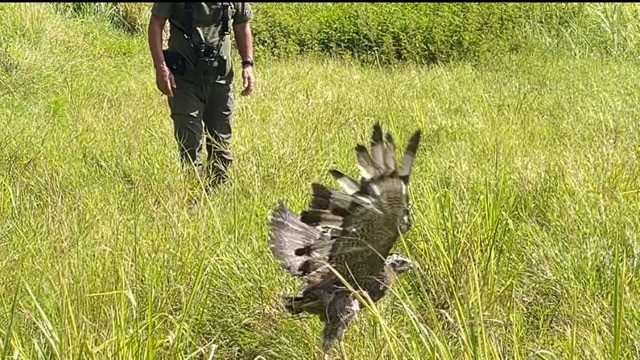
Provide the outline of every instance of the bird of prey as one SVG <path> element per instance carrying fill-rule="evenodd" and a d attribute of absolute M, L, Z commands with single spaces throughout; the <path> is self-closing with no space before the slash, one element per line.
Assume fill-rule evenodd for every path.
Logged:
<path fill-rule="evenodd" d="M 375 302 L 382 298 L 397 275 L 414 267 L 415 263 L 400 254 L 390 253 L 400 234 L 408 232 L 411 226 L 408 190 L 409 179 L 420 141 L 421 131 L 417 129 L 411 136 L 404 152 L 400 169 L 396 167 L 395 153 L 396 147 L 390 132 L 384 136 L 380 123 L 373 125 L 370 153 L 361 143 L 355 147 L 357 162 L 361 175 L 359 182 L 340 171 L 333 169 L 328 171 L 344 191 L 330 189 L 318 183 L 312 183 L 312 198 L 308 208 L 298 217 L 291 212 L 281 199 L 277 208 L 270 212 L 270 244 L 271 252 L 289 274 L 304 280 L 301 296 L 289 296 L 284 299 L 285 308 L 292 314 L 306 313 L 318 315 L 323 324 L 323 350 L 326 358 L 337 339 L 343 352 L 342 341 L 345 330 L 360 309 L 360 304 L 355 294 L 349 288 L 365 293 Z"/>

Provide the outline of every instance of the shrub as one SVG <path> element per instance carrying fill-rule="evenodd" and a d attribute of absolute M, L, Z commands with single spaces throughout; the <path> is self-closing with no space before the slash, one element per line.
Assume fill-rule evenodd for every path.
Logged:
<path fill-rule="evenodd" d="M 400 61 L 431 63 L 484 60 L 505 54 L 536 50 L 613 55 L 636 55 L 638 26 L 638 6 L 634 4 L 521 3 L 343 3 L 293 4 L 258 3 L 254 5 L 256 17 L 253 27 L 259 53 L 277 56 L 316 52 L 326 56 L 350 56 L 367 63 L 391 64 Z"/>
<path fill-rule="evenodd" d="M 107 18 L 117 28 L 125 31 L 131 34 L 138 34 L 146 30 L 146 24 L 148 21 L 151 5 L 150 3 L 120 3 L 116 2 L 102 3 L 93 3 L 76 2 L 72 3 L 53 3 L 57 11 L 64 14 L 78 16 L 95 16 Z"/>
<path fill-rule="evenodd" d="M 256 56 L 260 58 L 279 58 L 313 54 L 328 57 L 350 57 L 369 64 L 393 64 L 398 62 L 443 63 L 454 61 L 470 62 L 491 60 L 498 56 L 522 52 L 562 52 L 578 55 L 638 56 L 640 13 L 638 4 L 558 3 L 515 3 L 253 3 L 256 20 L 252 23 L 255 38 Z M 94 15 L 107 17 L 115 27 L 137 34 L 145 32 L 151 3 L 61 3 L 54 6 L 66 13 L 84 16 Z"/>

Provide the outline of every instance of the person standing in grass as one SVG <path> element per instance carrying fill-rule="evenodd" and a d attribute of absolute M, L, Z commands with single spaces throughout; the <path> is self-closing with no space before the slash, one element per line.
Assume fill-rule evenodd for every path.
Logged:
<path fill-rule="evenodd" d="M 232 89 L 234 71 L 231 61 L 231 29 L 241 58 L 243 87 L 241 95 L 246 96 L 253 92 L 255 84 L 253 53 L 253 38 L 250 24 L 253 14 L 250 3 L 224 3 L 189 2 L 185 3 L 153 3 L 148 29 L 148 45 L 156 72 L 156 86 L 167 97 L 174 126 L 174 135 L 179 147 L 181 164 L 193 167 L 210 187 L 228 180 L 227 172 L 233 158 L 230 148 L 232 120 L 234 111 L 234 100 Z M 167 49 L 163 51 L 162 36 L 166 21 L 171 22 Z M 203 142 L 207 151 L 206 161 L 203 161 Z"/>

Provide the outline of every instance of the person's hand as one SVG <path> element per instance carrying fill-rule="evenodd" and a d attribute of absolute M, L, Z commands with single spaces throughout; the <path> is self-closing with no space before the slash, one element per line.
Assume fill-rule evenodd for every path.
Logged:
<path fill-rule="evenodd" d="M 255 85 L 255 77 L 253 69 L 253 66 L 247 66 L 242 69 L 243 89 L 240 95 L 245 96 L 249 95 L 253 92 Z"/>
<path fill-rule="evenodd" d="M 173 98 L 173 89 L 176 88 L 175 81 L 173 75 L 166 65 L 164 63 L 156 69 L 156 83 L 157 87 L 163 94 Z"/>

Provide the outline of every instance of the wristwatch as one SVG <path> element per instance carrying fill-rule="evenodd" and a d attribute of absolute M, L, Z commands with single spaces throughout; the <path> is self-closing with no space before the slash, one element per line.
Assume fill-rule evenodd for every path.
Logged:
<path fill-rule="evenodd" d="M 248 58 L 248 59 L 242 61 L 242 67 L 254 66 L 254 62 L 252 58 Z"/>

